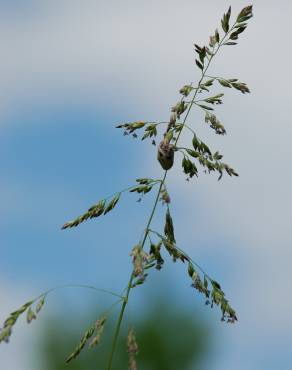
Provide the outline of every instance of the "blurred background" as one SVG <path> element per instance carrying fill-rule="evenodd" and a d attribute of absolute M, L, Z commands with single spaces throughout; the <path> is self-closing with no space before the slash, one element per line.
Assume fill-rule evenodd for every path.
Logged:
<path fill-rule="evenodd" d="M 157 370 L 174 370 L 180 367 L 184 369 L 201 369 L 204 364 L 204 360 L 210 352 L 211 340 L 211 333 L 198 317 L 186 312 L 179 307 L 167 306 L 167 301 L 154 302 L 148 310 L 144 312 L 142 316 L 130 322 L 126 318 L 120 339 L 120 344 L 117 348 L 113 369 L 127 369 L 128 360 L 127 347 L 127 327 L 135 327 L 136 338 L 140 349 L 137 358 L 138 368 L 142 370 L 152 369 Z M 48 321 L 37 347 L 40 351 L 36 354 L 35 367 L 46 370 L 60 370 L 69 368 L 73 370 L 94 369 L 102 369 L 106 368 L 112 338 L 113 322 L 107 322 L 102 341 L 98 349 L 85 350 L 79 357 L 68 365 L 64 361 L 64 354 L 69 355 L 75 348 L 81 335 L 88 324 L 89 318 L 93 323 L 96 319 L 96 312 L 87 312 L 86 320 L 79 317 L 78 321 L 72 317 L 65 319 L 55 317 Z M 75 322 L 74 327 L 71 322 Z"/>
<path fill-rule="evenodd" d="M 193 43 L 205 44 L 231 2 L 223 0 L 99 1 L 61 0 L 25 1 L 0 1 L 0 40 L 1 50 L 0 73 L 0 238 L 1 258 L 0 281 L 0 318 L 2 322 L 10 312 L 47 289 L 64 284 L 87 284 L 119 292 L 124 289 L 131 269 L 129 253 L 141 236 L 155 195 L 151 193 L 139 204 L 135 195 L 125 195 L 116 209 L 109 215 L 69 231 L 61 231 L 59 226 L 81 213 L 98 200 L 132 184 L 137 177 L 160 177 L 161 169 L 156 160 L 156 150 L 151 144 L 123 136 L 114 126 L 122 122 L 168 119 L 170 108 L 179 98 L 178 90 L 186 83 L 198 80 Z M 204 175 L 187 183 L 178 160 L 169 177 L 168 184 L 178 244 L 220 283 L 238 313 L 239 321 L 235 326 L 222 323 L 217 309 L 210 309 L 191 287 L 183 266 L 167 261 L 162 271 L 154 271 L 143 286 L 133 291 L 117 353 L 115 369 L 127 368 L 125 334 L 130 324 L 134 327 L 141 350 L 138 359 L 139 369 L 266 370 L 291 368 L 292 300 L 287 286 L 291 278 L 291 178 L 290 168 L 292 127 L 289 106 L 291 100 L 290 83 L 291 52 L 289 46 L 291 1 L 254 1 L 254 17 L 237 45 L 221 51 L 209 74 L 238 79 L 248 84 L 252 93 L 247 96 L 225 89 L 225 104 L 216 110 L 228 133 L 224 138 L 216 136 L 205 125 L 200 111 L 191 115 L 189 123 L 211 147 L 224 153 L 227 162 L 239 172 L 240 178 L 224 178 L 218 183 L 216 177 Z M 104 295 L 87 289 L 59 289 L 50 295 L 40 317 L 28 327 L 21 319 L 16 326 L 9 345 L 0 344 L 1 368 L 14 370 L 57 370 L 65 368 L 64 360 L 78 342 L 84 331 L 113 300 Z M 108 324 L 101 347 L 96 350 L 86 351 L 68 369 L 102 369 L 117 314 L 117 309 Z M 162 229 L 164 209 L 160 209 L 154 221 L 155 229 Z M 233 5 L 233 16 L 249 3 L 239 0 Z"/>

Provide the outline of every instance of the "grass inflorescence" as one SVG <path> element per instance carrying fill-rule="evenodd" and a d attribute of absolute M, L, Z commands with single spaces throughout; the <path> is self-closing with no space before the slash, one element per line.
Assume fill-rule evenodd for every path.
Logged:
<path fill-rule="evenodd" d="M 118 192 L 109 197 L 102 199 L 92 206 L 84 213 L 71 221 L 65 223 L 61 229 L 74 228 L 87 221 L 107 214 L 115 209 L 124 192 L 137 193 L 140 199 L 158 186 L 153 206 L 141 240 L 132 248 L 130 255 L 132 259 L 133 269 L 126 288 L 122 294 L 106 292 L 119 298 L 115 305 L 121 303 L 121 307 L 114 335 L 108 362 L 107 370 L 111 370 L 115 351 L 124 314 L 128 303 L 131 290 L 145 283 L 147 277 L 152 269 L 161 270 L 165 265 L 165 254 L 169 255 L 174 262 L 179 261 L 186 265 L 186 274 L 191 280 L 191 286 L 204 297 L 206 305 L 217 306 L 221 309 L 221 320 L 230 323 L 237 322 L 237 315 L 227 299 L 219 283 L 208 275 L 200 266 L 177 245 L 173 217 L 171 213 L 171 199 L 167 189 L 167 172 L 172 169 L 175 159 L 179 153 L 182 157 L 182 171 L 186 176 L 187 180 L 198 177 L 201 172 L 209 174 L 214 172 L 218 174 L 219 181 L 225 173 L 231 177 L 238 176 L 237 171 L 228 164 L 222 161 L 223 155 L 217 151 L 211 150 L 209 146 L 199 138 L 194 128 L 186 123 L 190 112 L 193 108 L 197 108 L 203 113 L 205 122 L 215 134 L 223 136 L 228 132 L 215 113 L 216 106 L 223 104 L 224 92 L 214 95 L 209 92 L 216 83 L 220 88 L 235 89 L 243 94 L 250 93 L 248 86 L 237 78 L 222 76 L 212 76 L 208 74 L 208 70 L 219 50 L 236 45 L 239 38 L 247 27 L 248 22 L 252 15 L 252 5 L 242 9 L 235 19 L 234 23 L 230 24 L 231 14 L 231 6 L 221 19 L 221 31 L 217 30 L 210 36 L 208 44 L 203 46 L 194 43 L 194 49 L 196 56 L 195 62 L 199 73 L 198 84 L 187 83 L 179 90 L 180 100 L 172 106 L 169 120 L 163 121 L 148 121 L 140 120 L 133 122 L 121 123 L 116 127 L 123 130 L 124 135 L 131 135 L 142 140 L 150 139 L 151 143 L 155 146 L 160 133 L 160 128 L 164 127 L 162 137 L 157 147 L 157 158 L 164 172 L 162 179 L 142 178 L 136 179 L 136 184 Z M 0 332 L 0 342 L 8 342 L 15 324 L 19 317 L 26 313 L 26 319 L 28 323 L 36 319 L 45 302 L 48 291 L 34 300 L 28 302 L 12 313 L 6 319 Z M 111 310 L 104 314 L 91 326 L 84 333 L 76 347 L 67 359 L 67 363 L 76 358 L 88 343 L 90 347 L 99 345 L 107 318 Z M 129 370 L 137 370 L 136 357 L 138 353 L 138 348 L 134 331 L 130 328 L 128 338 Z M 151 224 L 159 203 L 166 206 L 164 231 L 160 232 L 151 229 Z M 190 142 L 188 147 L 181 147 L 177 144 L 184 128 L 190 133 Z M 101 289 L 95 289 L 105 292 Z"/>

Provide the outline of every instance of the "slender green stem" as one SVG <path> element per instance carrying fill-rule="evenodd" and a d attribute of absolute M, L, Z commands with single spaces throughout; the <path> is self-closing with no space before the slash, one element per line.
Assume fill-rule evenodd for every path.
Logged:
<path fill-rule="evenodd" d="M 66 284 L 58 286 L 57 286 L 46 291 L 42 293 L 37 297 L 34 300 L 33 298 L 33 302 L 34 302 L 43 297 L 57 290 L 65 288 L 83 288 L 93 290 L 99 292 L 108 294 L 122 299 L 124 298 L 120 295 L 114 292 L 109 291 L 104 289 L 97 288 L 93 286 L 88 285 L 76 284 Z"/>
<path fill-rule="evenodd" d="M 195 134 L 195 132 L 192 128 L 185 124 L 184 125 L 185 129 L 186 128 L 194 134 Z"/>
<path fill-rule="evenodd" d="M 108 364 L 107 369 L 110 370 L 112 366 L 112 363 L 116 347 L 119 334 L 124 314 L 125 309 L 127 304 L 130 291 L 134 277 L 134 273 L 132 272 L 131 276 L 128 283 L 127 289 L 123 302 L 120 312 L 118 320 L 115 331 L 113 340 Z"/>
<path fill-rule="evenodd" d="M 189 255 L 176 245 L 175 244 L 175 247 L 178 251 L 182 252 L 184 256 L 186 256 L 188 260 L 194 264 L 203 274 L 205 276 L 211 281 L 213 281 L 213 280 L 203 269 L 199 264 L 192 259 Z M 157 236 L 162 240 L 166 240 L 166 238 L 162 235 L 156 231 L 155 230 L 149 229 L 149 232 L 156 235 Z"/>
<path fill-rule="evenodd" d="M 134 277 L 134 273 L 132 271 L 128 284 L 126 292 L 117 323 L 112 344 L 111 350 L 108 363 L 107 370 L 111 370 L 112 366 L 113 359 L 122 322 L 126 306 L 127 306 L 128 300 Z M 196 88 L 195 87 L 195 92 L 189 106 L 182 123 L 182 127 L 177 137 L 175 142 L 175 146 L 176 146 L 184 127 L 192 107 L 194 105 L 196 97 L 199 91 L 202 82 L 204 78 L 212 60 L 215 56 L 219 50 L 223 43 L 228 33 L 227 33 L 221 41 L 218 46 L 215 52 L 211 55 L 205 68 L 202 72 L 202 74 L 198 84 Z M 149 218 L 146 227 L 144 237 L 141 246 L 143 248 L 149 232 L 151 223 L 159 200 L 160 193 L 165 182 L 168 171 L 165 171 L 164 176 L 161 181 L 154 204 Z M 233 28 L 233 26 L 229 32 L 230 33 Z"/>
<path fill-rule="evenodd" d="M 200 86 L 203 80 L 203 79 L 208 76 L 206 74 L 213 59 L 216 55 L 226 39 L 227 36 L 233 31 L 235 24 L 236 26 L 236 21 L 230 29 L 224 36 L 218 45 L 217 49 L 212 54 L 208 60 L 208 62 L 205 68 L 202 72 L 202 74 L 197 87 L 194 94 L 189 106 L 186 114 L 183 121 L 181 130 L 180 131 L 175 142 L 176 146 L 185 125 L 186 121 L 194 103 L 200 88 Z"/>
<path fill-rule="evenodd" d="M 222 77 L 216 76 L 212 76 L 206 75 L 204 76 L 215 80 L 219 80 L 219 79 L 224 81 L 229 82 L 228 79 Z"/>
<path fill-rule="evenodd" d="M 110 313 L 115 307 L 116 306 L 122 301 L 123 301 L 124 298 L 120 299 L 116 301 L 103 312 L 101 316 L 108 316 Z"/>
<path fill-rule="evenodd" d="M 189 149 L 185 147 L 176 147 L 176 150 L 180 151 Z"/>
<path fill-rule="evenodd" d="M 107 200 L 115 196 L 115 195 L 123 193 L 131 190 L 132 189 L 136 188 L 137 186 L 137 184 L 133 185 L 122 190 L 114 193 L 110 195 L 103 199 L 106 200 Z M 159 183 L 162 180 L 156 179 L 158 180 L 153 180 L 152 184 L 153 186 Z"/>
<path fill-rule="evenodd" d="M 125 295 L 122 306 L 120 312 L 116 327 L 113 340 L 110 354 L 108 363 L 107 370 L 111 370 L 114 355 L 121 326 L 126 306 L 127 305 L 129 296 L 133 281 L 135 277 L 133 272 L 132 272 L 130 277 Z M 149 219 L 148 219 L 143 240 L 141 244 L 142 248 L 143 248 L 148 235 L 150 226 L 158 203 L 161 190 L 165 181 L 167 175 L 167 171 L 165 171 L 163 179 L 161 181 L 160 185 Z"/>

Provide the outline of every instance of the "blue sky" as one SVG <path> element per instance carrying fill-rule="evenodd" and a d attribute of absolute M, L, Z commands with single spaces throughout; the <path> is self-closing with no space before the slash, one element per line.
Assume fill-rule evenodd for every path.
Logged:
<path fill-rule="evenodd" d="M 138 241 L 151 206 L 152 194 L 139 204 L 135 195 L 125 195 L 115 212 L 95 222 L 91 222 L 71 231 L 61 231 L 60 226 L 98 200 L 133 183 L 136 178 L 144 176 L 155 177 L 161 174 L 154 147 L 123 136 L 114 126 L 122 121 L 167 119 L 170 107 L 178 100 L 178 88 L 198 77 L 194 62 L 192 44 L 205 42 L 230 3 L 226 1 L 147 1 L 136 2 L 94 1 L 75 1 L 21 2 L 0 2 L 0 39 L 2 47 L 0 99 L 0 145 L 1 165 L 0 202 L 1 260 L 0 285 L 1 303 L 0 314 L 3 318 L 25 300 L 52 286 L 72 282 L 93 284 L 115 290 L 124 288 L 130 268 L 129 251 Z M 255 17 L 236 48 L 225 50 L 214 65 L 213 73 L 229 77 L 238 77 L 250 86 L 252 94 L 246 97 L 227 90 L 224 105 L 217 110 L 228 131 L 225 138 L 214 137 L 203 124 L 202 116 L 196 112 L 189 120 L 201 136 L 224 153 L 226 158 L 240 173 L 239 179 L 225 179 L 219 184 L 216 179 L 203 176 L 193 182 L 186 183 L 178 162 L 168 178 L 178 243 L 221 283 L 239 313 L 240 323 L 232 328 L 220 324 L 218 312 L 207 312 L 198 298 L 196 306 L 212 324 L 224 344 L 218 342 L 216 363 L 210 362 L 208 368 L 212 370 L 230 369 L 288 369 L 292 360 L 288 345 L 291 341 L 291 301 L 287 284 L 291 280 L 290 263 L 291 256 L 291 175 L 289 171 L 291 154 L 290 81 L 291 52 L 286 49 L 292 6 L 288 0 L 277 4 L 271 1 L 255 1 Z M 0 355 L 6 366 L 14 370 L 24 370 L 24 361 L 18 362 L 15 353 L 25 346 L 26 337 L 21 326 L 10 346 L 0 348 Z M 164 275 L 163 284 L 177 285 L 176 293 L 182 302 L 191 305 L 189 283 L 180 267 L 169 267 L 171 272 Z M 156 228 L 161 228 L 163 213 L 161 209 L 155 221 Z M 240 0 L 233 8 L 237 13 L 246 3 Z M 142 289 L 134 302 L 143 301 Z M 286 51 L 281 59 L 275 49 Z M 156 276 L 148 285 L 159 283 Z"/>

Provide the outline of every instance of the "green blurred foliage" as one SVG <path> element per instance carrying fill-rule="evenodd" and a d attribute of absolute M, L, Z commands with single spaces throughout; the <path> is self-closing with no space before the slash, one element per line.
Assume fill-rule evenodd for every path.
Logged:
<path fill-rule="evenodd" d="M 123 321 L 123 329 L 120 336 L 117 350 L 115 354 L 113 370 L 128 369 L 127 332 L 130 327 L 134 328 L 139 348 L 139 353 L 137 357 L 138 370 L 193 370 L 202 369 L 202 361 L 210 352 L 210 330 L 202 318 L 196 319 L 195 312 L 188 313 L 170 303 L 164 304 L 157 303 L 149 310 L 143 308 L 142 317 L 137 318 L 132 322 Z M 60 316 L 47 321 L 43 330 L 38 351 L 40 359 L 37 370 L 104 370 L 110 349 L 114 326 L 114 317 L 106 323 L 105 330 L 101 343 L 98 347 L 90 349 L 86 346 L 78 357 L 69 364 L 65 364 L 65 359 L 75 348 L 86 329 L 98 318 L 98 313 L 88 315 L 86 319 L 64 317 Z"/>

